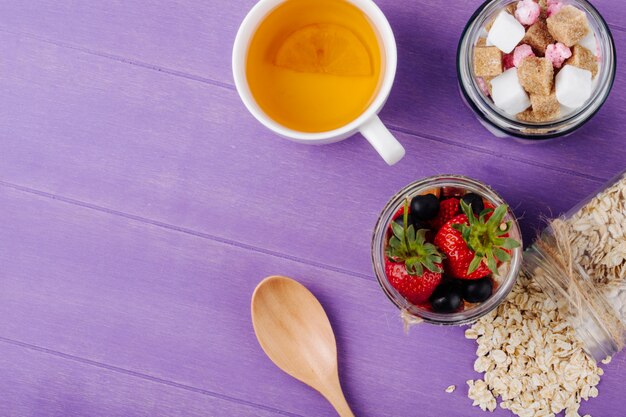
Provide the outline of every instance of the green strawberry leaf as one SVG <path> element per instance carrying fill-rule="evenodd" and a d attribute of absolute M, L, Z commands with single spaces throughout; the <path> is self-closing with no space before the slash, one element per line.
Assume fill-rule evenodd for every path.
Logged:
<path fill-rule="evenodd" d="M 420 244 L 424 244 L 426 241 L 426 235 L 428 231 L 428 229 L 421 229 L 416 232 L 416 242 Z"/>
<path fill-rule="evenodd" d="M 410 225 L 407 230 L 406 234 L 407 240 L 408 238 L 409 243 L 414 242 L 415 242 L 416 238 L 416 233 L 413 225 Z"/>
<path fill-rule="evenodd" d="M 408 273 L 412 275 L 420 276 L 423 275 L 423 268 L 422 264 L 419 259 L 415 258 L 410 258 L 405 261 L 406 268 Z"/>
<path fill-rule="evenodd" d="M 393 233 L 398 239 L 403 240 L 404 240 L 404 228 L 396 222 L 395 221 L 391 223 Z"/>
<path fill-rule="evenodd" d="M 508 262 L 511 258 L 509 254 L 505 251 L 501 249 L 496 247 L 493 251 L 495 256 L 499 261 L 504 262 Z"/>
<path fill-rule="evenodd" d="M 487 221 L 486 225 L 494 230 L 497 230 L 502 222 L 507 212 L 508 207 L 505 205 L 499 205 L 495 210 L 493 214 L 489 220 Z"/>
<path fill-rule="evenodd" d="M 514 239 L 510 238 L 506 238 L 504 242 L 501 246 L 502 248 L 507 249 L 513 249 L 521 246 L 519 242 Z"/>
<path fill-rule="evenodd" d="M 486 217 L 486 215 L 493 212 L 495 210 L 491 208 L 486 208 L 482 210 L 480 214 L 479 212 L 479 217 Z"/>
<path fill-rule="evenodd" d="M 428 258 L 425 258 L 422 262 L 425 268 L 432 272 L 438 273 L 442 273 L 442 269 L 436 265 L 435 264 L 432 259 Z"/>
<path fill-rule="evenodd" d="M 403 226 L 394 221 L 391 224 L 393 234 L 389 239 L 385 252 L 388 258 L 394 262 L 404 262 L 407 271 L 410 275 L 419 276 L 423 275 L 425 268 L 433 272 L 438 273 L 442 272 L 441 268 L 436 265 L 442 262 L 443 256 L 433 244 L 426 242 L 426 235 L 429 230 L 421 229 L 416 231 L 414 225 L 408 225 L 409 202 L 408 197 L 404 203 Z"/>
<path fill-rule="evenodd" d="M 474 257 L 469 265 L 467 274 L 470 274 L 477 270 L 482 263 L 485 263 L 493 274 L 497 276 L 497 261 L 506 262 L 510 261 L 510 256 L 504 249 L 512 249 L 520 247 L 520 243 L 514 239 L 505 236 L 511 229 L 512 225 L 511 221 L 503 222 L 508 210 L 508 206 L 503 204 L 494 209 L 487 208 L 483 210 L 478 217 L 471 211 L 471 206 L 461 200 L 460 204 L 462 210 L 468 219 L 468 224 L 461 224 L 453 225 L 454 229 L 460 233 L 468 248 L 474 253 Z M 488 214 L 491 213 L 491 217 L 487 219 Z"/>
<path fill-rule="evenodd" d="M 470 274 L 477 270 L 481 263 L 483 258 L 480 256 L 476 255 L 472 260 L 468 268 L 468 272 L 466 273 Z"/>

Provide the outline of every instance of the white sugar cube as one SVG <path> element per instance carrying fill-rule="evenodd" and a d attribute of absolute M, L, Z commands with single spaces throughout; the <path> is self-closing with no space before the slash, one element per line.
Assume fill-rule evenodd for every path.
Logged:
<path fill-rule="evenodd" d="M 559 72 L 556 77 L 555 81 L 556 99 L 563 105 L 572 108 L 577 108 L 583 105 L 589 98 L 592 92 L 592 72 L 570 65 L 565 65 Z"/>
<path fill-rule="evenodd" d="M 560 108 L 560 116 L 561 118 L 565 118 L 573 114 L 576 110 L 565 106 L 564 107 L 561 103 Z"/>
<path fill-rule="evenodd" d="M 588 34 L 578 43 L 581 47 L 582 46 L 590 51 L 595 55 L 599 54 L 598 53 L 598 50 L 597 43 L 594 32 L 591 29 Z"/>
<path fill-rule="evenodd" d="M 511 53 L 525 36 L 525 29 L 523 25 L 517 21 L 517 19 L 505 11 L 502 11 L 495 20 L 488 34 L 487 43 L 498 47 L 503 53 Z"/>
<path fill-rule="evenodd" d="M 525 110 L 532 105 L 528 95 L 520 83 L 518 77 L 517 68 L 512 68 L 491 80 L 492 90 L 492 97 L 496 106 L 512 116 Z"/>

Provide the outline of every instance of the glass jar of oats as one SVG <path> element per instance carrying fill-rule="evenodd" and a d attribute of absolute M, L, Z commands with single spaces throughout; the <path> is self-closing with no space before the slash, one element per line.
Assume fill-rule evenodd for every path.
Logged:
<path fill-rule="evenodd" d="M 591 196 L 561 217 L 552 221 L 533 245 L 526 252 L 524 259 L 524 268 L 551 298 L 565 315 L 581 340 L 588 354 L 597 361 L 609 358 L 624 348 L 626 340 L 626 171 L 624 171 Z"/>

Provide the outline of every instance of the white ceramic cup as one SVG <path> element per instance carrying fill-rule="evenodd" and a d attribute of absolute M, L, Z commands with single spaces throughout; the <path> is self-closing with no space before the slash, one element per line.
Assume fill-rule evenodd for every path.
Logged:
<path fill-rule="evenodd" d="M 281 136 L 297 142 L 308 144 L 326 144 L 336 142 L 347 138 L 359 132 L 364 136 L 388 164 L 392 165 L 399 161 L 405 154 L 404 148 L 382 123 L 378 116 L 387 99 L 394 81 L 397 64 L 397 52 L 395 40 L 392 30 L 385 16 L 372 0 L 347 0 L 366 14 L 378 34 L 384 56 L 383 62 L 382 81 L 376 96 L 370 105 L 359 117 L 342 127 L 330 131 L 314 133 L 297 131 L 286 127 L 278 123 L 266 115 L 256 102 L 250 90 L 246 75 L 246 60 L 251 39 L 259 25 L 271 11 L 281 4 L 289 0 L 260 0 L 251 10 L 245 18 L 240 27 L 234 43 L 232 58 L 232 63 L 234 79 L 237 90 L 244 104 L 257 120 L 268 128 Z"/>

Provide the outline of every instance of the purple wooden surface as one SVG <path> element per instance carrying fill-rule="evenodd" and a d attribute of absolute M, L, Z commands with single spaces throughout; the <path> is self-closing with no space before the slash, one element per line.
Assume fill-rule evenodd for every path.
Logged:
<path fill-rule="evenodd" d="M 187 417 L 201 417 L 217 415 L 272 417 L 290 415 L 281 411 L 227 398 L 222 398 L 195 388 L 134 373 L 35 347 L 5 341 L 0 348 L 0 367 L 3 377 L 1 384 L 3 396 L 0 406 L 0 415 L 8 416 L 68 417 L 73 416 L 105 417 L 154 416 Z"/>
<path fill-rule="evenodd" d="M 254 340 L 247 308 L 252 289 L 263 276 L 276 273 L 294 276 L 310 287 L 326 307 L 337 333 L 344 385 L 358 415 L 432 417 L 481 415 L 466 397 L 464 381 L 473 377 L 473 342 L 464 340 L 460 329 L 421 327 L 405 337 L 394 310 L 377 287 L 369 264 L 369 238 L 378 212 L 395 190 L 418 177 L 444 172 L 464 173 L 494 185 L 522 217 L 526 238 L 539 226 L 538 217 L 566 210 L 626 165 L 623 59 L 612 96 L 597 117 L 580 132 L 564 140 L 530 147 L 489 137 L 458 98 L 453 65 L 455 47 L 462 25 L 479 2 L 462 1 L 445 19 L 452 30 L 442 26 L 444 2 L 379 1 L 396 31 L 400 57 L 398 79 L 383 115 L 407 148 L 407 157 L 395 167 L 387 167 L 360 137 L 327 147 L 306 147 L 283 141 L 262 129 L 245 111 L 233 90 L 229 64 L 230 46 L 238 24 L 253 1 L 153 3 L 143 1 L 71 2 L 29 1 L 0 3 L 0 105 L 0 208 L 3 218 L 0 228 L 0 390 L 11 399 L 0 403 L 0 414 L 12 416 L 73 415 L 209 415 L 214 416 L 333 415 L 327 404 L 310 390 L 279 372 L 264 356 Z M 607 368 L 598 397 L 581 409 L 599 416 L 618 417 L 623 409 L 624 353 Z M 619 1 L 597 1 L 613 29 L 618 49 L 626 43 L 625 12 Z M 453 395 L 442 392 L 451 383 L 460 387 Z"/>
<path fill-rule="evenodd" d="M 403 133 L 398 134 L 412 156 L 390 169 L 360 137 L 328 147 L 305 147 L 278 139 L 251 122 L 243 124 L 238 121 L 249 116 L 233 91 L 174 77 L 163 73 L 125 65 L 53 45 L 7 35 L 0 51 L 10 56 L 18 49 L 22 55 L 47 56 L 48 62 L 29 61 L 0 79 L 0 86 L 12 108 L 0 115 L 0 123 L 19 133 L 5 138 L 3 157 L 12 162 L 0 165 L 0 178 L 19 185 L 45 191 L 223 239 L 370 275 L 369 250 L 371 230 L 381 208 L 396 190 L 421 176 L 447 172 L 466 174 L 490 182 L 529 221 L 524 226 L 529 240 L 539 214 L 564 211 L 600 185 L 597 179 L 527 164 L 432 140 L 418 141 Z M 553 194 L 560 184 L 567 184 L 572 193 L 555 199 Z M 76 101 L 90 109 L 76 115 Z M 367 166 L 379 173 L 371 179 Z M 297 230 L 299 239 L 284 230 Z M 42 85 L 38 80 L 45 78 L 52 82 Z M 324 205 L 319 204 L 320 194 L 325 196 Z"/>
<path fill-rule="evenodd" d="M 520 159 L 530 164 L 576 171 L 597 179 L 614 175 L 614 165 L 624 165 L 626 153 L 621 134 L 626 128 L 626 123 L 619 110 L 626 107 L 626 96 L 617 94 L 611 96 L 606 107 L 592 122 L 567 139 L 523 150 L 513 141 L 504 142 L 487 134 L 477 127 L 475 119 L 458 98 L 455 61 L 457 43 L 465 23 L 482 1 L 456 1 L 454 10 L 450 11 L 446 2 L 381 0 L 377 3 L 387 15 L 396 35 L 399 49 L 397 83 L 382 114 L 383 119 L 398 130 L 412 134 L 405 141 L 435 140 L 481 151 L 493 156 Z M 25 5 L 11 0 L 0 4 L 0 14 L 7 23 L 0 23 L 0 29 L 79 50 L 85 53 L 107 56 L 111 60 L 153 69 L 199 82 L 233 89 L 230 64 L 230 50 L 238 25 L 255 1 L 247 0 L 206 2 L 201 0 L 171 2 L 161 7 L 145 6 L 145 0 L 118 1 L 102 6 L 95 2 L 85 2 L 78 7 L 75 3 L 34 0 Z M 626 12 L 618 0 L 599 0 L 593 2 L 610 22 L 618 47 L 626 41 Z M 618 76 L 614 90 L 626 90 L 626 80 Z M 247 114 L 239 114 L 239 118 L 254 126 L 253 118 Z M 618 54 L 618 67 L 626 65 L 624 54 Z"/>
<path fill-rule="evenodd" d="M 9 265 L 0 294 L 0 342 L 30 348 L 68 361 L 68 368 L 76 361 L 92 366 L 78 372 L 81 386 L 100 368 L 165 385 L 172 383 L 212 398 L 240 401 L 303 416 L 333 415 L 329 407 L 316 393 L 277 370 L 261 352 L 250 328 L 248 308 L 252 288 L 257 279 L 277 271 L 297 278 L 313 291 L 325 305 L 337 335 L 344 385 L 358 415 L 389 416 L 439 416 L 441 412 L 454 410 L 461 416 L 475 413 L 465 396 L 465 381 L 473 377 L 473 342 L 464 339 L 462 328 L 422 327 L 404 335 L 396 313 L 381 294 L 375 281 L 235 247 L 140 221 L 66 202 L 50 203 L 48 196 L 3 186 L 0 190 L 0 202 L 7 225 L 6 236 L 20 238 L 3 240 L 0 250 Z M 621 407 L 622 356 L 602 381 L 601 397 L 585 409 Z M 23 388 L 22 402 L 30 402 L 47 383 L 33 378 L 31 385 Z M 26 372 L 41 372 L 39 363 L 22 362 Z M 451 396 L 442 391 L 451 383 L 460 388 Z M 197 402 L 186 399 L 179 407 L 193 410 Z M 102 413 L 110 406 L 94 402 L 94 413 Z M 227 409 L 206 415 L 241 415 Z M 2 383 L 15 384 L 10 377 Z M 154 415 L 169 415 L 165 410 Z M 62 397 L 56 406 L 63 407 Z"/>

